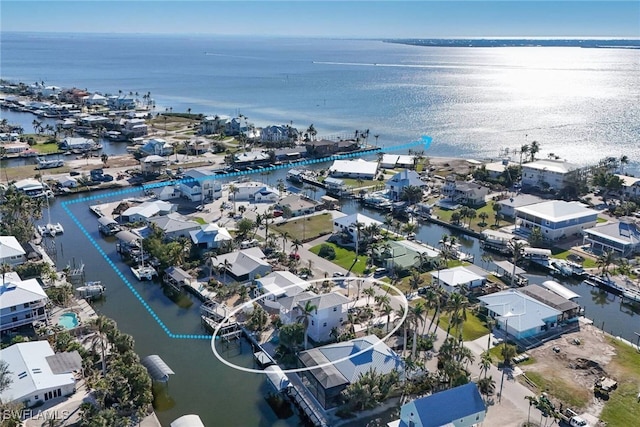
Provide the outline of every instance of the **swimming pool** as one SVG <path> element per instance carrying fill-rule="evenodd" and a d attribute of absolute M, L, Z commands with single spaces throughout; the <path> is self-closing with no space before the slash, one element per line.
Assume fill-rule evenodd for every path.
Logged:
<path fill-rule="evenodd" d="M 66 329 L 72 329 L 78 326 L 78 318 L 76 314 L 71 312 L 68 312 L 61 315 L 58 321 L 58 324 Z"/>

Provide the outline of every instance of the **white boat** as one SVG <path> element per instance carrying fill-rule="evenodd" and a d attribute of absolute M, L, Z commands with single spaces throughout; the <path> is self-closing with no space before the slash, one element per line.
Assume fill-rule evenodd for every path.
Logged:
<path fill-rule="evenodd" d="M 628 289 L 622 292 L 622 296 L 626 299 L 639 303 L 640 303 L 640 291 L 635 290 L 631 289 Z"/>
<path fill-rule="evenodd" d="M 101 297 L 105 291 L 105 286 L 99 281 L 95 281 L 91 282 L 86 282 L 84 286 L 81 286 L 75 289 L 79 297 L 87 299 L 93 299 Z"/>
<path fill-rule="evenodd" d="M 42 236 L 49 236 L 53 237 L 57 235 L 62 234 L 64 233 L 64 229 L 62 225 L 59 223 L 46 223 L 48 224 L 42 226 L 38 226 L 38 230 Z"/>
<path fill-rule="evenodd" d="M 37 164 L 36 169 L 40 170 L 41 169 L 47 169 L 60 167 L 64 166 L 64 161 L 60 159 L 47 159 L 42 157 L 38 157 L 37 160 Z"/>
<path fill-rule="evenodd" d="M 157 271 L 153 267 L 141 265 L 136 267 L 131 267 L 131 270 L 134 275 L 139 281 L 146 280 L 152 280 L 154 276 L 157 276 Z"/>

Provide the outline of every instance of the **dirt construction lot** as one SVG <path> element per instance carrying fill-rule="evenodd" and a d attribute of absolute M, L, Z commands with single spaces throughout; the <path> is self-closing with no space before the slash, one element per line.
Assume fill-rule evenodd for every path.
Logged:
<path fill-rule="evenodd" d="M 591 415 L 595 418 L 599 417 L 605 402 L 595 397 L 593 390 L 596 381 L 603 377 L 609 377 L 617 380 L 620 374 L 610 362 L 615 354 L 615 348 L 609 343 L 609 339 L 602 332 L 592 325 L 581 324 L 580 331 L 564 335 L 541 346 L 526 352 L 532 357 L 532 363 L 519 366 L 529 379 L 538 385 L 538 389 L 531 387 L 537 394 L 547 391 L 553 403 L 558 407 L 562 402 L 563 408 L 570 408 L 579 413 L 586 413 Z"/>

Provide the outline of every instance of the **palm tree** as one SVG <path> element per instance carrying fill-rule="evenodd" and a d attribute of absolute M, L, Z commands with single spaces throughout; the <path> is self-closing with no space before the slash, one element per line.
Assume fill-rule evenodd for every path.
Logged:
<path fill-rule="evenodd" d="M 229 188 L 229 193 L 232 197 L 233 203 L 233 211 L 235 214 L 236 210 L 236 193 L 239 191 L 237 186 L 233 184 L 230 184 L 228 190 Z"/>
<path fill-rule="evenodd" d="M 482 225 L 486 225 L 486 221 L 490 215 L 486 212 L 483 211 L 479 213 L 478 216 L 481 220 L 482 222 L 479 224 Z"/>
<path fill-rule="evenodd" d="M 424 280 L 421 275 L 419 271 L 414 268 L 411 272 L 411 276 L 409 280 L 410 290 L 413 291 L 418 291 L 418 290 L 424 282 Z"/>
<path fill-rule="evenodd" d="M 601 275 L 608 274 L 608 270 L 610 265 L 615 263 L 616 255 L 615 251 L 608 250 L 599 255 L 596 261 L 596 265 L 601 269 Z"/>
<path fill-rule="evenodd" d="M 366 301 L 366 305 L 369 306 L 370 298 L 375 298 L 375 289 L 372 287 L 368 287 L 363 290 L 363 292 L 367 297 Z"/>
<path fill-rule="evenodd" d="M 286 254 L 286 244 L 290 236 L 289 232 L 285 231 L 281 233 L 282 245 L 282 252 L 285 252 Z"/>
<path fill-rule="evenodd" d="M 475 217 L 476 219 L 477 214 L 476 210 L 472 209 L 469 209 L 466 214 L 466 216 L 469 220 L 468 225 L 469 229 L 471 226 L 471 222 Z"/>
<path fill-rule="evenodd" d="M 538 407 L 538 401 L 536 397 L 534 396 L 526 396 L 523 398 L 529 401 L 528 417 L 527 421 L 527 425 L 530 425 L 530 415 L 531 407 L 534 406 Z"/>
<path fill-rule="evenodd" d="M 494 393 L 496 384 L 492 377 L 493 376 L 486 377 L 485 375 L 485 377 L 477 381 L 477 384 L 479 392 L 483 395 L 488 397 Z"/>
<path fill-rule="evenodd" d="M 417 356 L 417 352 L 418 330 L 419 324 L 425 322 L 424 316 L 426 312 L 426 309 L 423 302 L 419 301 L 416 305 L 409 307 L 409 312 L 407 320 L 413 327 L 412 357 L 414 360 Z"/>
<path fill-rule="evenodd" d="M 520 153 L 520 165 L 522 165 L 522 161 L 523 155 L 524 155 L 528 154 L 529 150 L 529 145 L 527 144 L 525 144 L 521 146 Z"/>
<path fill-rule="evenodd" d="M 299 249 L 302 245 L 302 242 L 298 239 L 294 239 L 291 244 L 292 247 L 295 254 L 297 254 Z"/>
<path fill-rule="evenodd" d="M 624 167 L 629 163 L 629 159 L 627 155 L 622 155 L 619 160 L 620 166 L 620 174 L 624 175 Z"/>
<path fill-rule="evenodd" d="M 540 148 L 539 143 L 536 141 L 532 141 L 532 142 L 529 148 L 530 160 L 531 162 L 535 161 L 535 155 L 539 152 Z"/>
<path fill-rule="evenodd" d="M 108 341 L 108 336 L 115 330 L 115 322 L 108 318 L 102 315 L 101 315 L 91 321 L 90 325 L 94 332 L 94 335 L 91 340 L 92 342 L 92 347 L 99 346 L 101 351 L 101 359 L 103 376 L 106 376 L 106 356 L 105 352 Z"/>
<path fill-rule="evenodd" d="M 495 221 L 495 225 L 498 226 L 501 218 L 501 214 L 500 213 L 502 209 L 502 205 L 498 203 L 494 202 L 492 206 L 492 210 L 494 211 Z"/>
<path fill-rule="evenodd" d="M 511 286 L 514 287 L 515 285 L 517 264 L 518 260 L 522 257 L 524 249 L 527 245 L 526 242 L 514 239 L 508 243 L 508 247 L 511 252 L 513 259 L 513 267 L 511 281 Z"/>
<path fill-rule="evenodd" d="M 298 322 L 303 324 L 305 333 L 304 338 L 304 347 L 306 351 L 308 344 L 308 328 L 311 316 L 317 310 L 317 306 L 313 305 L 310 301 L 306 301 L 304 307 L 298 306 L 298 309 L 300 312 L 296 319 Z"/>
<path fill-rule="evenodd" d="M 466 320 L 466 308 L 468 307 L 469 303 L 468 299 L 463 295 L 457 292 L 455 292 L 450 295 L 448 303 L 448 310 L 451 314 L 449 324 L 447 330 L 447 339 L 449 336 L 451 328 L 455 322 L 459 326 L 462 322 Z M 456 331 L 459 332 L 459 329 Z"/>

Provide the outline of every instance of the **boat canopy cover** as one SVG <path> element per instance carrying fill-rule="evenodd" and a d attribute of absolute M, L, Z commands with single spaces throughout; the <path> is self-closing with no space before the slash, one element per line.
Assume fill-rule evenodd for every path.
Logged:
<path fill-rule="evenodd" d="M 549 280 L 542 283 L 542 286 L 566 299 L 571 300 L 580 297 L 580 295 L 572 291 L 559 283 L 552 280 Z"/>
<path fill-rule="evenodd" d="M 289 379 L 279 366 L 275 365 L 269 365 L 264 370 L 270 382 L 278 392 L 279 392 L 289 387 L 290 383 Z"/>
<path fill-rule="evenodd" d="M 171 374 L 175 374 L 163 360 L 157 355 L 151 355 L 142 359 L 141 364 L 146 367 L 150 375 L 153 380 L 165 382 L 168 381 L 168 376 Z"/>

